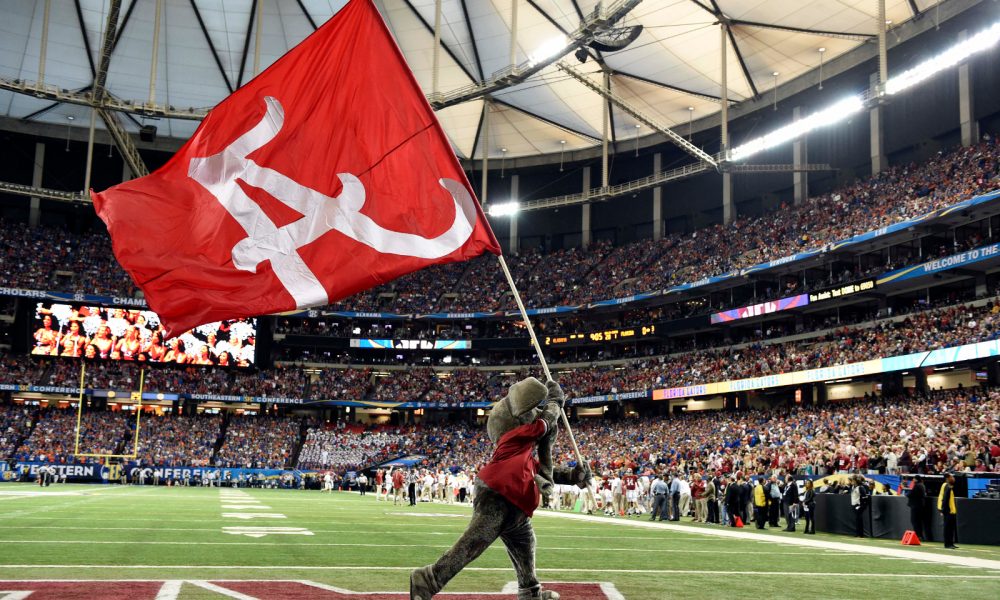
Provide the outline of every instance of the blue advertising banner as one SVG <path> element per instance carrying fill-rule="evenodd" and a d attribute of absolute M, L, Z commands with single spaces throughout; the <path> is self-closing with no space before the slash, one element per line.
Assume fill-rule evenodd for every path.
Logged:
<path fill-rule="evenodd" d="M 638 399 L 648 399 L 652 393 L 647 390 L 642 391 L 637 391 L 613 394 L 591 396 L 572 398 L 568 399 L 568 404 L 574 406 L 581 405 L 610 403 Z"/>
<path fill-rule="evenodd" d="M 414 317 L 418 319 L 436 319 L 440 320 L 457 319 L 473 319 L 497 317 L 506 315 L 504 311 L 496 311 L 492 312 L 470 312 L 448 313 L 435 313 L 419 314 Z"/>
<path fill-rule="evenodd" d="M 649 299 L 663 294 L 663 291 L 653 291 L 655 292 L 642 293 L 620 298 L 605 300 L 592 302 L 586 305 L 587 308 L 593 308 L 619 305 Z"/>
<path fill-rule="evenodd" d="M 149 308 L 144 300 L 135 298 L 91 295 L 83 294 L 33 290 L 14 288 L 0 287 L 0 295 L 45 300 L 99 305 L 128 307 L 144 309 Z"/>
<path fill-rule="evenodd" d="M 82 464 L 58 464 L 39 461 L 22 461 L 16 463 L 13 469 L 8 470 L 5 462 L 2 479 L 9 480 L 25 478 L 32 480 L 38 477 L 39 470 L 43 468 L 60 481 L 64 478 L 68 482 L 119 482 L 124 474 L 133 482 L 144 478 L 148 484 L 158 480 L 163 483 L 169 480 L 192 483 L 196 481 L 209 479 L 218 483 L 228 484 L 229 482 L 244 481 L 252 477 L 257 480 L 276 479 L 285 476 L 291 476 L 298 480 L 302 475 L 314 472 L 298 470 L 235 468 L 204 466 L 145 466 L 132 462 L 121 464 L 100 464 L 95 462 Z"/>
<path fill-rule="evenodd" d="M 931 261 L 918 265 L 900 269 L 883 274 L 876 282 L 880 285 L 892 282 L 899 282 L 932 274 L 991 259 L 1000 258 L 1000 243 L 996 243 Z"/>
<path fill-rule="evenodd" d="M 544 308 L 539 308 L 527 309 L 526 311 L 529 316 L 534 316 L 552 314 L 572 313 L 584 307 L 582 305 L 578 305 L 574 306 L 560 306 Z M 517 310 L 510 310 L 502 312 L 506 317 L 515 317 L 520 316 L 520 312 Z"/>
<path fill-rule="evenodd" d="M 294 404 L 303 404 L 305 400 L 298 398 L 209 394 L 166 393 L 151 391 L 142 393 L 142 400 L 168 400 L 191 399 L 209 401 L 248 403 Z M 79 387 L 53 386 L 41 386 L 22 384 L 0 383 L 0 391 L 21 392 L 30 392 L 46 394 L 62 394 L 78 396 L 80 392 Z M 137 400 L 138 391 L 97 389 L 88 388 L 84 390 L 84 395 L 103 398 L 117 398 L 133 400 Z"/>

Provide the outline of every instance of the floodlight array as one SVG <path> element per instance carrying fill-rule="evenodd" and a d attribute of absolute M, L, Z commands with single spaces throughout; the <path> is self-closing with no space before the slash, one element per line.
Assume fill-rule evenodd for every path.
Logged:
<path fill-rule="evenodd" d="M 865 104 L 861 96 L 856 95 L 845 98 L 826 108 L 732 149 L 729 158 L 733 161 L 741 160 L 751 155 L 786 143 L 816 129 L 834 124 L 862 110 Z"/>
<path fill-rule="evenodd" d="M 826 108 L 765 135 L 754 139 L 730 150 L 728 160 L 738 161 L 768 149 L 773 148 L 793 140 L 815 129 L 831 125 L 844 120 L 865 108 L 867 103 L 878 102 L 878 97 L 871 98 L 861 95 L 856 95 L 845 98 Z M 897 94 L 914 86 L 942 71 L 955 66 L 974 54 L 990 49 L 1000 41 L 1000 22 L 991 27 L 959 43 L 940 54 L 886 81 L 882 90 L 877 96 Z"/>
<path fill-rule="evenodd" d="M 487 210 L 488 214 L 495 217 L 512 215 L 516 213 L 520 210 L 520 203 L 516 201 L 512 201 L 504 203 L 490 204 Z"/>
<path fill-rule="evenodd" d="M 957 44 L 941 54 L 919 64 L 890 79 L 886 82 L 884 90 L 886 94 L 891 95 L 905 90 L 921 82 L 946 69 L 953 67 L 972 55 L 986 50 L 994 46 L 1000 39 L 1000 23 L 996 23 L 991 27 Z"/>

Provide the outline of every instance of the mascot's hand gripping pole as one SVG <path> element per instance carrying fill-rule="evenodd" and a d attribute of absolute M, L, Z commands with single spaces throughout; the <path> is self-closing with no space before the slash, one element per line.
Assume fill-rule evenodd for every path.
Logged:
<path fill-rule="evenodd" d="M 511 290 L 517 305 L 526 325 L 532 343 L 535 349 L 547 380 L 553 380 L 543 353 L 524 305 L 502 253 L 498 259 Z M 588 464 L 583 458 L 578 447 L 565 412 L 564 407 L 560 412 L 563 425 L 565 428 L 572 446 L 578 465 L 584 466 Z"/>

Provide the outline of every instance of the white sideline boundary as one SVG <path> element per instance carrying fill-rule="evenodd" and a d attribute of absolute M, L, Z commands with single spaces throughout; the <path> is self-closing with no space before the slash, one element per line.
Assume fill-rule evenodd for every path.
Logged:
<path fill-rule="evenodd" d="M 548 511 L 535 512 L 535 517 L 549 517 L 580 521 L 613 524 L 617 526 L 669 531 L 694 535 L 700 535 L 798 546 L 849 553 L 874 555 L 885 558 L 893 558 L 1000 571 L 1000 561 L 980 558 L 929 552 L 919 552 L 898 548 L 879 546 L 867 546 L 859 544 L 802 538 L 783 537 L 777 538 L 771 535 L 748 532 L 726 527 L 712 528 L 704 528 L 638 520 L 613 520 L 598 516 Z"/>

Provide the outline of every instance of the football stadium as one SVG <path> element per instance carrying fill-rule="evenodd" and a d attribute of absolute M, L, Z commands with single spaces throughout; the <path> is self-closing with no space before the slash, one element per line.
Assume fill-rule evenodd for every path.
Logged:
<path fill-rule="evenodd" d="M 374 600 L 657 600 L 669 598 L 1000 598 L 1000 2 L 992 0 L 5 0 L 0 9 L 0 600 L 289 600 L 367 598 Z"/>

